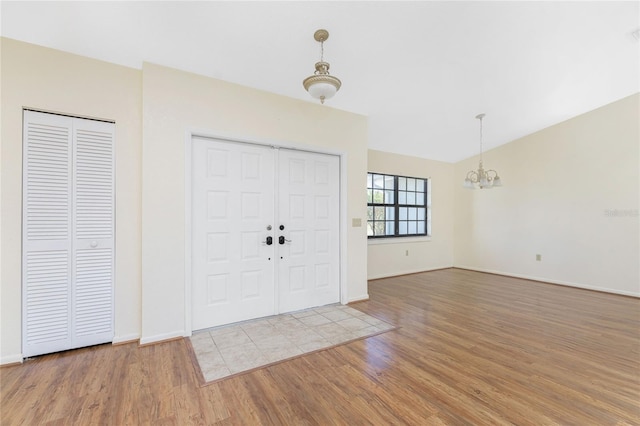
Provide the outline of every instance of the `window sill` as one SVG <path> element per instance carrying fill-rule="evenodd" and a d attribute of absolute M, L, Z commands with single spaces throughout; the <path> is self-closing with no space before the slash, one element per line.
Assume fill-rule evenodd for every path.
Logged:
<path fill-rule="evenodd" d="M 431 236 L 422 236 L 418 237 L 399 237 L 387 238 L 367 239 L 368 245 L 391 244 L 399 244 L 427 242 L 431 242 Z"/>

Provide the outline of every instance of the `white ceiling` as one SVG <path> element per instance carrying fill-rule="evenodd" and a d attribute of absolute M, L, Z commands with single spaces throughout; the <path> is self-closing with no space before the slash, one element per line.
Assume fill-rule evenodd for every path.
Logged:
<path fill-rule="evenodd" d="M 141 69 L 143 60 L 313 102 L 302 86 L 302 80 L 313 73 L 321 48 L 312 35 L 317 28 L 326 28 L 331 34 L 325 45 L 325 60 L 331 63 L 331 73 L 342 80 L 342 89 L 325 105 L 369 116 L 369 147 L 454 163 L 478 153 L 479 146 L 478 113 L 484 112 L 485 149 L 495 147 L 640 91 L 640 42 L 631 34 L 640 28 L 640 2 L 550 2 L 418 1 L 294 2 L 170 1 L 160 2 L 1 2 L 1 32 L 3 36 Z"/>

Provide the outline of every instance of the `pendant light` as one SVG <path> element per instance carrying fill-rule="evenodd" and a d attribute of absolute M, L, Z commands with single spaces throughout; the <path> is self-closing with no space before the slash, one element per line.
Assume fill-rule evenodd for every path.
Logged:
<path fill-rule="evenodd" d="M 328 39 L 329 35 L 328 30 L 320 29 L 314 33 L 314 39 L 321 43 L 321 52 L 320 61 L 315 64 L 315 68 L 316 70 L 313 75 L 304 79 L 303 84 L 304 87 L 313 98 L 319 99 L 323 105 L 324 101 L 334 96 L 341 86 L 341 81 L 337 78 L 329 74 L 330 63 L 324 61 L 323 55 L 324 51 L 323 46 L 324 42 Z"/>

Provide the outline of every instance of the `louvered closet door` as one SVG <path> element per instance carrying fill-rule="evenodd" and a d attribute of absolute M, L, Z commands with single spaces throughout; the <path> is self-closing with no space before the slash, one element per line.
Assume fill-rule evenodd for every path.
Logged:
<path fill-rule="evenodd" d="M 114 267 L 113 208 L 113 146 L 114 124 L 35 112 L 24 111 L 23 170 L 23 356 L 31 356 L 111 341 L 113 337 L 113 271 Z"/>
<path fill-rule="evenodd" d="M 73 135 L 74 149 L 74 192 L 73 227 L 74 231 L 73 248 L 73 306 L 74 348 L 112 341 L 113 335 L 114 216 L 114 162 L 113 157 L 114 127 L 113 123 L 75 119 Z"/>

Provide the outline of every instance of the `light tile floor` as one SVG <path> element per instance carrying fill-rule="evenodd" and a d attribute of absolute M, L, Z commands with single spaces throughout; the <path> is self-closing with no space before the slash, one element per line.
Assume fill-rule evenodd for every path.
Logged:
<path fill-rule="evenodd" d="M 206 382 L 210 382 L 235 374 L 304 354 L 394 329 L 392 325 L 350 307 L 341 305 L 330 305 L 286 314 L 268 317 L 199 331 L 193 334 L 191 341 L 199 366 Z"/>

